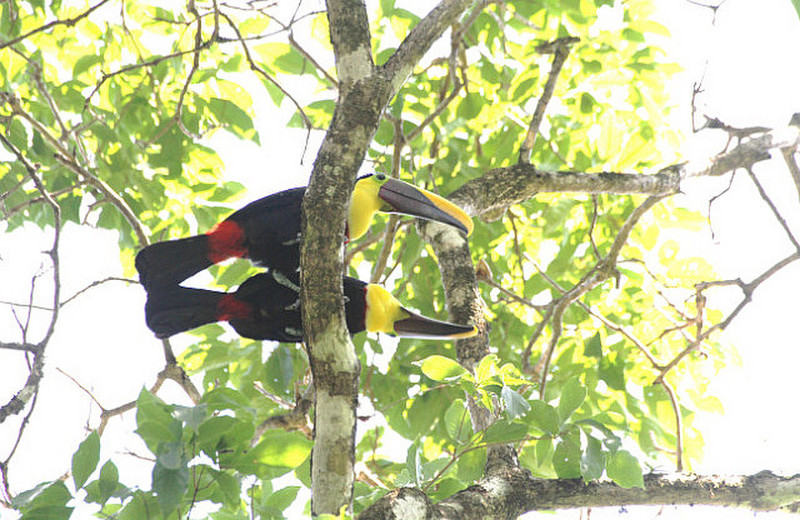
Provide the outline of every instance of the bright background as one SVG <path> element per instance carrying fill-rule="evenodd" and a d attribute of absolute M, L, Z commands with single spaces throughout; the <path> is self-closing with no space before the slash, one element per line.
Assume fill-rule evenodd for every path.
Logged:
<path fill-rule="evenodd" d="M 90 290 L 62 308 L 56 332 L 47 349 L 47 366 L 36 409 L 10 468 L 12 492 L 20 492 L 44 480 L 57 478 L 69 469 L 72 454 L 89 429 L 97 426 L 98 406 L 70 377 L 90 391 L 108 409 L 135 399 L 143 385 L 149 387 L 164 364 L 161 346 L 145 326 L 143 318 L 144 292 L 138 285 L 112 281 Z M 675 0 L 662 3 L 658 20 L 669 28 L 673 37 L 659 43 L 685 70 L 674 79 L 675 124 L 684 130 L 689 141 L 682 151 L 686 156 L 707 157 L 721 151 L 728 137 L 718 129 L 691 136 L 689 101 L 693 82 L 703 79 L 704 92 L 698 97 L 699 111 L 734 126 L 785 126 L 793 112 L 800 111 L 800 70 L 797 66 L 797 51 L 800 47 L 800 21 L 789 0 L 729 0 L 719 9 L 712 24 L 712 10 Z M 800 265 L 791 265 L 759 288 L 752 302 L 725 333 L 724 339 L 739 350 L 742 364 L 724 369 L 714 380 L 710 393 L 722 399 L 725 414 L 700 416 L 697 424 L 704 435 L 706 456 L 694 469 L 698 473 L 750 474 L 767 469 L 786 476 L 800 472 L 800 451 L 797 446 L 799 420 L 795 400 L 800 348 L 795 326 L 799 312 Z M 730 192 L 714 203 L 711 222 L 715 233 L 713 239 L 709 228 L 683 238 L 682 246 L 695 250 L 715 265 L 721 279 L 741 277 L 746 282 L 792 251 L 791 245 L 744 173 L 737 175 Z M 257 110 L 261 147 L 218 134 L 212 141 L 226 163 L 226 177 L 244 183 L 249 191 L 242 204 L 271 192 L 306 184 L 320 136 L 313 137 L 301 165 L 302 132 L 281 127 L 289 116 L 265 103 Z M 115 233 L 68 224 L 61 241 L 62 301 L 96 280 L 122 275 Z M 50 264 L 41 252 L 50 247 L 52 232 L 31 227 L 0 235 L 0 302 L 25 303 L 31 290 L 30 278 Z M 112 419 L 103 437 L 101 461 L 113 456 L 120 470 L 120 482 L 149 484 L 150 465 L 136 458 L 148 452 L 131 432 L 135 428 L 134 413 Z M 790 225 L 800 235 L 800 203 L 781 156 L 775 152 L 776 159 L 756 166 L 756 173 Z M 754 513 L 724 508 L 625 508 L 631 518 L 729 518 L 751 518 Z M 19 353 L 0 349 L 0 401 L 5 403 L 27 378 Z M 680 202 L 706 213 L 709 198 L 727 187 L 727 178 L 686 183 Z M 8 305 L 0 303 L 0 341 L 19 341 L 19 329 Z M 22 417 L 17 415 L 0 425 L 0 456 L 4 457 L 16 437 Z M 51 305 L 51 274 L 45 271 L 36 285 L 36 304 Z M 159 395 L 167 401 L 190 404 L 180 389 L 168 381 Z M 591 518 L 615 518 L 621 513 L 616 509 L 593 511 Z M 177 354 L 190 340 L 179 336 L 172 341 Z M 48 314 L 34 309 L 32 320 L 46 323 Z M 567 511 L 556 517 L 579 519 L 579 511 Z M 44 331 L 33 326 L 30 341 L 35 342 Z M 271 175 L 263 176 L 263 159 L 268 156 Z M 15 517 L 8 511 L 0 510 L 0 519 Z M 72 518 L 89 518 L 88 513 L 77 511 Z M 553 518 L 536 512 L 527 518 Z M 790 516 L 778 514 L 762 515 L 772 519 Z M 25 309 L 17 308 L 18 315 L 24 320 Z"/>

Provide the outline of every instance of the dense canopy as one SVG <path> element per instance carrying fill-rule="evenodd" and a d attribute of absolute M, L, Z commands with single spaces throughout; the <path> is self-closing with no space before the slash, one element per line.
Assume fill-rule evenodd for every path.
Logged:
<path fill-rule="evenodd" d="M 650 0 L 443 1 L 430 11 L 412 2 L 209 2 L 33 1 L 0 3 L 0 230 L 11 235 L 31 223 L 46 231 L 52 248 L 44 254 L 46 287 L 0 304 L 10 326 L 0 337 L 4 363 L 14 363 L 28 379 L 0 396 L 0 421 L 15 428 L 14 448 L 1 450 L 2 504 L 29 518 L 67 518 L 73 508 L 115 518 L 277 518 L 345 511 L 378 519 L 391 504 L 383 495 L 419 500 L 444 518 L 456 505 L 471 515 L 513 517 L 528 510 L 633 503 L 735 503 L 739 484 L 719 483 L 718 495 L 636 495 L 638 488 L 664 485 L 649 469 L 688 471 L 703 455 L 703 436 L 694 423 L 697 413 L 720 412 L 720 401 L 707 390 L 714 375 L 737 355 L 717 334 L 733 321 L 763 281 L 800 258 L 800 246 L 781 219 L 793 249 L 748 279 L 722 280 L 708 260 L 688 244 L 695 233 L 707 233 L 708 218 L 682 197 L 693 177 L 706 177 L 722 195 L 734 170 L 742 168 L 760 185 L 752 168 L 770 149 L 783 148 L 791 168 L 798 134 L 729 126 L 676 105 L 670 77 L 680 69 L 659 46 L 669 37 Z M 16 445 L 25 442 L 25 425 L 50 374 L 45 355 L 68 297 L 62 290 L 61 237 L 73 225 L 116 231 L 123 279 L 117 289 L 143 294 L 133 265 L 136 252 L 153 242 L 207 232 L 246 202 L 264 196 L 251 187 L 286 188 L 287 164 L 307 189 L 301 262 L 305 345 L 241 339 L 227 324 L 208 324 L 177 339 L 127 345 L 123 337 L 106 340 L 133 350 L 164 350 L 164 369 L 127 403 L 107 403 L 91 393 L 92 381 L 76 381 L 100 406 L 88 420 L 88 434 L 66 466 L 27 492 L 14 484 Z M 377 171 L 447 197 L 473 217 L 474 231 L 468 238 L 452 229 L 395 215 L 377 217 L 366 235 L 339 250 L 350 192 L 358 174 Z M 437 319 L 477 325 L 477 337 L 447 342 L 358 334 L 349 339 L 343 324 L 341 271 L 385 287 L 406 306 Z M 127 456 L 108 449 L 104 432 L 112 417 L 131 416 L 153 479 L 135 482 L 120 477 Z M 685 162 L 676 114 L 728 133 L 734 141 L 702 163 Z M 244 259 L 210 267 L 196 284 L 219 291 L 233 290 L 260 270 Z M 501 494 L 476 507 L 469 486 L 504 478 L 521 488 L 553 482 L 534 499 Z M 179 383 L 185 395 L 176 400 L 158 397 L 165 380 Z M 231 173 L 222 158 L 247 155 L 247 172 Z M 587 502 L 567 479 L 580 479 L 598 500 Z M 750 496 L 750 507 L 772 509 L 797 498 L 760 503 Z M 262 143 L 262 125 L 277 131 L 277 143 Z M 126 370 L 125 366 L 105 366 L 107 378 Z M 73 347 L 81 337 L 57 338 Z M 684 489 L 713 485 L 692 480 Z M 268 146 L 283 157 L 263 155 Z"/>

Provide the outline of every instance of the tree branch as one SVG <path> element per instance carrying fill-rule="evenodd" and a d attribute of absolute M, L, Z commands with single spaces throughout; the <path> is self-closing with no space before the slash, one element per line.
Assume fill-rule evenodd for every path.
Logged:
<path fill-rule="evenodd" d="M 660 196 L 678 193 L 680 186 L 680 175 L 672 171 L 663 171 L 652 175 L 625 173 L 587 173 L 563 171 L 548 171 L 540 170 L 529 164 L 517 164 L 504 168 L 494 169 L 475 179 L 464 184 L 450 195 L 449 199 L 473 216 L 480 216 L 485 219 L 499 218 L 506 208 L 526 201 L 541 192 L 557 192 L 564 193 L 573 192 L 593 194 L 605 193 L 620 194 L 644 194 Z"/>
<path fill-rule="evenodd" d="M 13 396 L 9 402 L 0 407 L 0 424 L 9 416 L 21 412 L 30 401 L 36 398 L 41 380 L 44 375 L 44 353 L 47 345 L 54 332 L 59 313 L 59 305 L 61 288 L 59 250 L 61 227 L 61 212 L 60 207 L 44 186 L 37 174 L 37 166 L 31 164 L 18 148 L 8 141 L 4 135 L 0 133 L 0 142 L 13 153 L 24 167 L 53 213 L 53 225 L 54 233 L 52 247 L 47 253 L 51 260 L 53 271 L 53 306 L 48 327 L 42 339 L 36 344 L 33 356 L 33 362 L 30 368 L 30 373 L 23 387 Z M 23 344 L 27 344 L 25 331 L 23 329 Z"/>
<path fill-rule="evenodd" d="M 73 26 L 82 19 L 90 15 L 94 11 L 109 1 L 110 0 L 101 0 L 101 1 L 87 9 L 87 10 L 71 18 L 63 19 L 65 20 L 58 19 L 31 30 L 26 33 L 6 42 L 0 43 L 0 50 L 8 46 L 10 46 L 25 40 L 31 36 L 40 32 L 48 30 L 59 25 Z"/>
<path fill-rule="evenodd" d="M 414 27 L 395 52 L 382 67 L 382 71 L 386 80 L 392 85 L 391 91 L 397 92 L 411 72 L 431 46 L 444 32 L 449 26 L 453 24 L 472 2 L 472 0 L 443 0 L 424 18 Z"/>
<path fill-rule="evenodd" d="M 546 480 L 533 478 L 526 470 L 514 470 L 502 475 L 493 475 L 435 505 L 419 490 L 412 488 L 402 488 L 389 493 L 358 516 L 360 520 L 392 518 L 410 518 L 407 511 L 414 511 L 419 515 L 414 518 L 466 520 L 488 518 L 513 519 L 526 512 L 589 507 L 614 507 L 634 505 L 704 505 L 744 507 L 756 511 L 793 510 L 800 501 L 800 476 L 782 477 L 766 472 L 743 476 L 705 476 L 678 474 L 664 475 L 651 474 L 644 477 L 644 488 L 622 488 L 609 481 L 585 483 L 579 479 Z"/>
<path fill-rule="evenodd" d="M 545 109 L 553 94 L 559 74 L 565 62 L 569 52 L 569 46 L 574 43 L 580 41 L 579 38 L 571 37 L 565 37 L 546 44 L 539 45 L 537 49 L 540 53 L 551 52 L 554 54 L 549 76 L 535 110 L 528 131 L 519 151 L 519 163 L 530 163 L 530 156 L 542 121 L 544 117 Z"/>
<path fill-rule="evenodd" d="M 450 195 L 450 200 L 460 206 L 469 214 L 491 220 L 499 218 L 507 207 L 526 201 L 539 192 L 564 192 L 628 194 L 645 194 L 657 196 L 671 195 L 680 192 L 684 180 L 694 177 L 722 175 L 736 169 L 748 167 L 755 163 L 769 158 L 769 150 L 796 147 L 800 141 L 800 128 L 791 125 L 783 129 L 775 130 L 741 144 L 729 151 L 706 160 L 670 166 L 653 175 L 625 173 L 589 173 L 539 170 L 530 164 L 517 164 L 509 167 L 490 170 L 483 175 L 464 184 Z"/>
<path fill-rule="evenodd" d="M 365 5 L 363 0 L 326 0 L 331 40 L 334 52 L 337 74 L 340 82 L 345 85 L 354 83 L 373 75 L 374 65 L 371 50 L 369 23 Z"/>

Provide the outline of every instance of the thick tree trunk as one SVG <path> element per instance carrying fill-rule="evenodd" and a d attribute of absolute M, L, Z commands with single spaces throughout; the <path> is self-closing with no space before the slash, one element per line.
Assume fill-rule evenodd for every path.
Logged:
<path fill-rule="evenodd" d="M 386 106 L 426 51 L 470 4 L 471 0 L 444 0 L 418 24 L 383 67 L 377 69 L 372 60 L 368 19 L 364 2 L 357 0 L 328 0 L 327 7 L 340 90 L 334 116 L 315 162 L 303 206 L 303 243 L 301 249 L 301 294 L 304 328 L 316 388 L 315 407 L 315 444 L 312 454 L 312 513 L 316 515 L 325 513 L 336 514 L 351 503 L 354 478 L 355 413 L 357 405 L 359 365 L 345 325 L 341 277 L 343 271 L 342 240 L 349 199 L 358 171 Z"/>

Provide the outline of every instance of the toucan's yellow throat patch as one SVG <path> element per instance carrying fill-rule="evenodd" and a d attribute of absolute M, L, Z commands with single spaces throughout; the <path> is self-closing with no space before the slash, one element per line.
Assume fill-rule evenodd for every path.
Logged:
<path fill-rule="evenodd" d="M 374 175 L 360 179 L 356 183 L 351 199 L 348 221 L 348 238 L 354 240 L 364 235 L 369 228 L 375 213 L 381 210 L 382 202 L 378 195 L 381 183 L 376 180 Z"/>
<path fill-rule="evenodd" d="M 367 332 L 380 332 L 395 335 L 394 325 L 396 321 L 408 318 L 410 314 L 404 310 L 401 304 L 394 296 L 381 286 L 374 284 L 368 284 L 366 288 L 366 302 L 367 306 L 365 316 L 365 324 Z"/>

